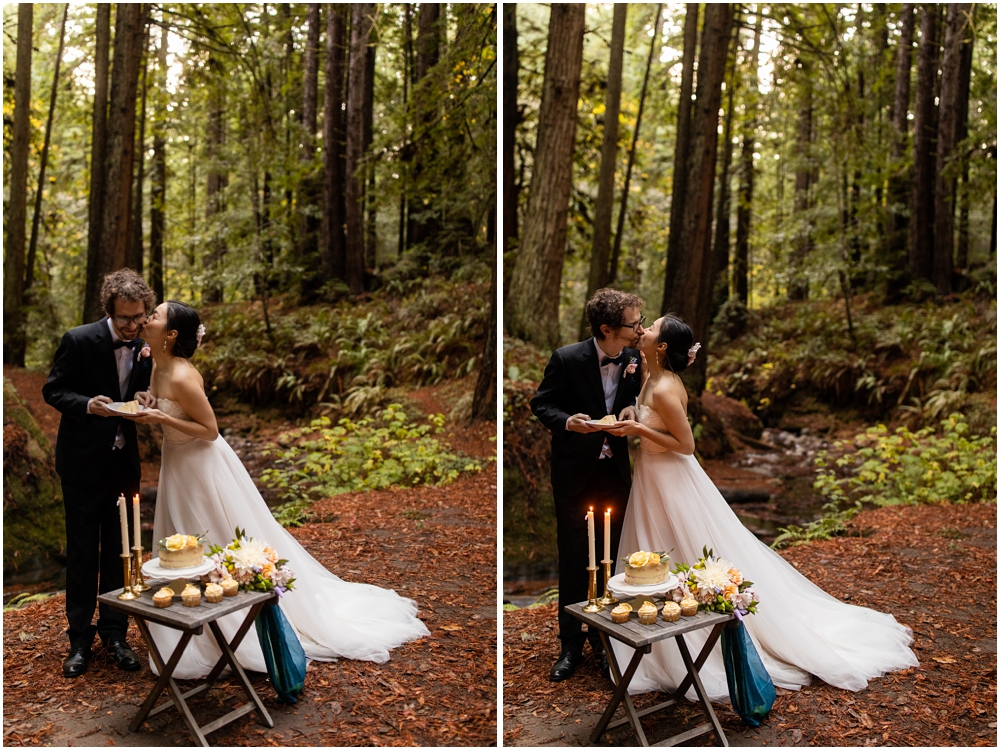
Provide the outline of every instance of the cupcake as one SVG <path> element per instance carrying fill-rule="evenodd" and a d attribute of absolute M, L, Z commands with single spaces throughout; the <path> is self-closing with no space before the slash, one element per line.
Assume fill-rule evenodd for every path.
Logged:
<path fill-rule="evenodd" d="M 678 621 L 681 615 L 681 609 L 680 605 L 673 601 L 669 601 L 664 604 L 662 611 L 662 619 L 668 622 L 674 622 Z"/>
<path fill-rule="evenodd" d="M 160 608 L 165 608 L 171 605 L 174 592 L 169 587 L 164 587 L 157 591 L 153 596 L 153 602 L 155 607 Z"/>
<path fill-rule="evenodd" d="M 611 617 L 613 622 L 621 624 L 627 622 L 632 609 L 631 605 L 627 603 L 621 603 L 611 611 Z"/>
<path fill-rule="evenodd" d="M 220 584 L 223 595 L 227 597 L 235 596 L 238 592 L 239 584 L 233 579 L 227 579 L 222 580 Z"/>
<path fill-rule="evenodd" d="M 686 598 L 680 602 L 680 614 L 686 617 L 688 617 L 696 615 L 698 610 L 698 604 L 696 600 L 692 598 Z"/>
<path fill-rule="evenodd" d="M 655 623 L 657 615 L 657 607 L 650 601 L 645 601 L 638 611 L 638 617 L 641 624 L 650 625 Z"/>
<path fill-rule="evenodd" d="M 199 586 L 188 585 L 181 593 L 183 605 L 187 607 L 195 607 L 200 605 L 201 601 L 201 592 Z"/>
<path fill-rule="evenodd" d="M 208 583 L 205 588 L 205 600 L 211 603 L 216 603 L 221 601 L 223 597 L 223 588 L 219 584 L 213 583 Z"/>

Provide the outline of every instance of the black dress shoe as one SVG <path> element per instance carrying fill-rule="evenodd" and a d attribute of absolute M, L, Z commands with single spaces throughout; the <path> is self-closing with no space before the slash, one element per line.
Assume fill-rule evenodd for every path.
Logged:
<path fill-rule="evenodd" d="M 87 671 L 89 659 L 91 658 L 91 649 L 90 645 L 79 644 L 76 646 L 72 647 L 70 652 L 63 665 L 63 669 L 64 677 L 69 678 L 78 677 Z"/>
<path fill-rule="evenodd" d="M 577 667 L 582 660 L 582 654 L 571 651 L 563 651 L 559 658 L 553 666 L 550 672 L 549 681 L 558 682 L 567 679 L 573 675 Z"/>
<path fill-rule="evenodd" d="M 598 668 L 603 676 L 611 682 L 611 670 L 606 652 L 603 650 L 595 653 L 595 661 Z"/>
<path fill-rule="evenodd" d="M 107 643 L 107 649 L 113 656 L 119 669 L 130 671 L 135 671 L 139 669 L 141 665 L 135 653 L 124 640 L 115 640 Z"/>

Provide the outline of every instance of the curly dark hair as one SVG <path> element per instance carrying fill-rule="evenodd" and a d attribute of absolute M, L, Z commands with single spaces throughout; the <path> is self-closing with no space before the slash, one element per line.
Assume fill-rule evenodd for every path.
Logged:
<path fill-rule="evenodd" d="M 662 367 L 678 374 L 684 371 L 688 365 L 688 352 L 694 342 L 693 332 L 686 322 L 669 312 L 662 320 L 658 333 L 657 342 L 667 343 L 667 350 L 663 358 Z"/>
<path fill-rule="evenodd" d="M 124 268 L 106 275 L 103 281 L 101 292 L 101 307 L 110 318 L 115 314 L 114 302 L 118 299 L 133 302 L 142 302 L 147 314 L 156 306 L 156 297 L 139 274 L 131 268 Z"/>
<path fill-rule="evenodd" d="M 641 308 L 644 304 L 643 300 L 637 295 L 609 288 L 603 288 L 598 290 L 590 300 L 586 303 L 585 312 L 593 334 L 598 340 L 603 340 L 604 336 L 600 326 L 607 325 L 612 329 L 624 326 L 624 313 L 627 308 Z"/>
<path fill-rule="evenodd" d="M 178 334 L 171 352 L 173 356 L 188 359 L 192 357 L 199 344 L 196 334 L 200 324 L 200 317 L 194 309 L 185 303 L 169 299 L 167 303 L 166 330 L 176 330 Z"/>

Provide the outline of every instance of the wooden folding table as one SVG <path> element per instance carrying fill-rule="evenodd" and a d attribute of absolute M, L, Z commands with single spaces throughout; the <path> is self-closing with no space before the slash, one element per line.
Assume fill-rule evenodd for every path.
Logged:
<path fill-rule="evenodd" d="M 202 602 L 198 607 L 184 607 L 178 595 L 170 607 L 157 609 L 152 602 L 152 588 L 134 600 L 118 600 L 121 589 L 98 596 L 100 601 L 133 617 L 147 645 L 150 655 L 161 675 L 129 727 L 130 731 L 136 732 L 145 720 L 175 705 L 198 745 L 209 747 L 206 736 L 255 709 L 262 723 L 271 729 L 274 723 L 235 656 L 235 652 L 263 607 L 277 598 L 275 593 L 240 592 L 217 603 Z M 188 699 L 207 691 L 220 676 L 227 665 L 250 701 L 204 726 L 198 725 L 187 703 Z M 209 675 L 196 683 L 193 688 L 183 693 L 172 676 L 185 650 L 193 637 L 202 634 L 207 624 L 222 653 Z M 169 659 L 165 662 L 149 631 L 147 622 L 153 622 L 181 631 L 182 635 Z M 231 641 L 227 641 L 218 623 L 219 618 L 250 608 L 241 626 Z M 168 701 L 154 708 L 155 702 L 165 688 L 169 694 Z"/>
<path fill-rule="evenodd" d="M 693 685 L 701 705 L 708 717 L 709 722 L 654 744 L 654 746 L 672 746 L 714 730 L 723 746 L 728 746 L 727 739 L 709 700 L 698 673 L 704 664 L 727 624 L 735 619 L 735 615 L 700 612 L 692 617 L 682 617 L 676 622 L 665 622 L 660 616 L 653 625 L 642 625 L 633 614 L 627 623 L 617 624 L 610 619 L 610 608 L 591 614 L 582 611 L 587 601 L 565 607 L 566 611 L 598 631 L 607 654 L 615 687 L 611 698 L 589 740 L 595 744 L 606 731 L 630 723 L 641 746 L 650 747 L 639 718 L 679 704 L 687 690 Z M 652 643 L 674 638 L 688 673 L 674 692 L 669 694 L 666 701 L 640 711 L 636 709 L 628 693 L 628 687 L 643 657 L 652 651 Z M 693 659 L 682 635 L 704 628 L 712 628 L 708 638 L 697 658 Z M 609 640 L 618 640 L 634 649 L 634 655 L 623 674 Z M 624 704 L 625 718 L 611 722 L 619 704 Z"/>

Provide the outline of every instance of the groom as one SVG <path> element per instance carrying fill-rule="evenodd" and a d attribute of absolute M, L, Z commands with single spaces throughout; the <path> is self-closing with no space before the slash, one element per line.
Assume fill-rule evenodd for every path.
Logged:
<path fill-rule="evenodd" d="M 581 622 L 564 610 L 565 605 L 586 600 L 588 580 L 587 510 L 594 508 L 598 562 L 604 550 L 604 510 L 611 509 L 611 555 L 616 554 L 631 485 L 631 474 L 626 437 L 610 435 L 586 423 L 609 414 L 620 415 L 626 407 L 634 406 L 641 387 L 640 352 L 634 348 L 643 332 L 642 300 L 638 296 L 611 289 L 600 289 L 586 305 L 586 314 L 594 337 L 556 350 L 548 363 L 541 383 L 531 403 L 532 411 L 552 433 L 551 477 L 556 511 L 559 564 L 559 636 L 562 642 L 561 653 L 550 672 L 550 681 L 561 681 L 571 676 L 582 661 L 584 641 L 589 639 L 599 670 L 610 679 L 609 665 L 596 630 L 584 635 Z"/>
<path fill-rule="evenodd" d="M 71 648 L 62 668 L 65 678 L 77 677 L 87 670 L 94 636 L 98 633 L 120 669 L 131 671 L 139 669 L 141 664 L 126 641 L 128 616 L 101 603 L 96 627 L 92 621 L 98 594 L 124 587 L 119 510 L 116 503 L 120 494 L 129 499 L 139 491 L 140 463 L 135 424 L 116 415 L 106 407 L 114 401 L 127 401 L 149 388 L 152 361 L 139 333 L 155 303 L 155 296 L 135 270 L 124 269 L 109 274 L 103 281 L 100 300 L 107 316 L 96 322 L 74 328 L 63 335 L 49 377 L 42 390 L 46 402 L 62 413 L 56 445 L 56 466 L 63 488 L 67 535 L 66 611 Z"/>

